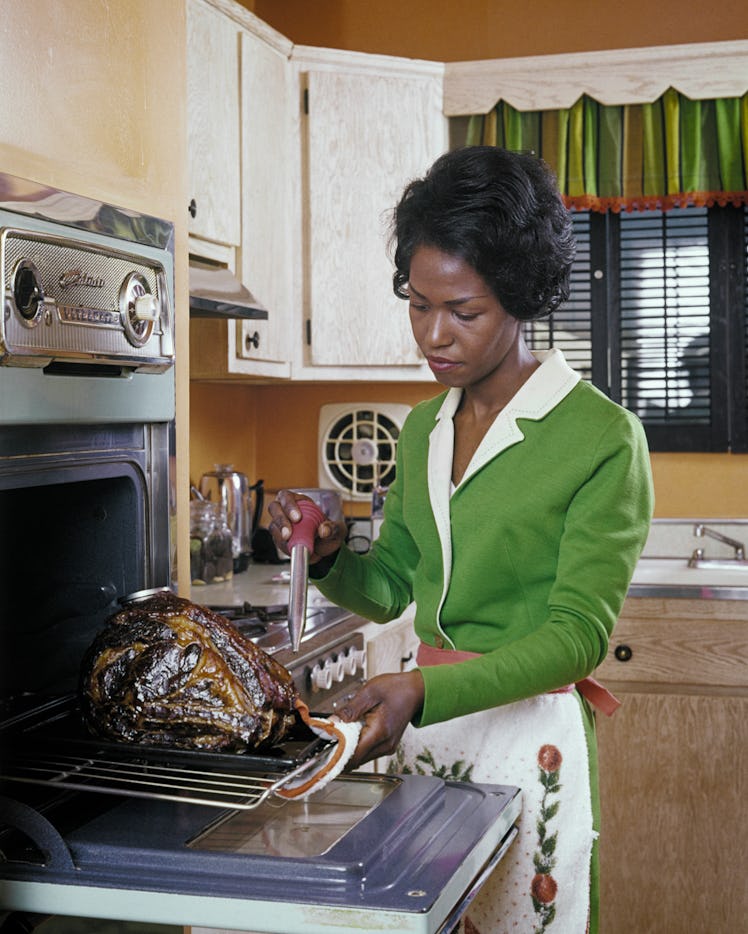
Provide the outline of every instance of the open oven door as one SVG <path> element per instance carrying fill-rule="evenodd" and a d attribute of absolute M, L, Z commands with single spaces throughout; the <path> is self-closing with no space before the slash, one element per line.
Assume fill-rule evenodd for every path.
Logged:
<path fill-rule="evenodd" d="M 293 934 L 336 931 L 434 933 L 451 931 L 481 885 L 514 839 L 522 795 L 516 788 L 450 782 L 423 776 L 388 777 L 356 772 L 336 780 L 307 801 L 286 801 L 270 795 L 258 807 L 224 809 L 155 798 L 123 798 L 68 832 L 31 807 L 5 797 L 0 804 L 0 820 L 31 841 L 29 848 L 41 854 L 41 862 L 10 858 L 0 868 L 0 905 L 9 910 Z"/>

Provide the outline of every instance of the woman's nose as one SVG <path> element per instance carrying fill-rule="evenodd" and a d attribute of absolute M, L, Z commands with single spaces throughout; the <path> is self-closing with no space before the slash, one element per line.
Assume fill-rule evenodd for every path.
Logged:
<path fill-rule="evenodd" d="M 449 325 L 449 315 L 439 311 L 434 311 L 429 317 L 426 329 L 426 338 L 430 346 L 435 347 L 445 346 L 451 342 L 451 333 Z"/>

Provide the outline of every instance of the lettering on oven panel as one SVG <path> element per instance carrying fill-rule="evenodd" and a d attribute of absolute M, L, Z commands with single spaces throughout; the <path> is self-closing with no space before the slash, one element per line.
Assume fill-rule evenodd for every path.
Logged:
<path fill-rule="evenodd" d="M 105 280 L 101 277 L 96 277 L 80 269 L 66 271 L 61 274 L 58 281 L 62 290 L 76 286 L 84 286 L 94 288 L 103 288 L 105 285 Z"/>
<path fill-rule="evenodd" d="M 108 327 L 121 330 L 122 328 L 119 312 L 115 313 L 110 311 L 92 308 L 84 308 L 73 306 L 57 305 L 59 320 L 64 324 L 72 324 L 88 326 Z"/>

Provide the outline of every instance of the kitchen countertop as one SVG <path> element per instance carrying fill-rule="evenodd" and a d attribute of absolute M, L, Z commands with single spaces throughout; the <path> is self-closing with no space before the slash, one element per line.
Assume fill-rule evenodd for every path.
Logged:
<path fill-rule="evenodd" d="M 235 606 L 247 602 L 259 607 L 289 604 L 289 575 L 290 561 L 282 564 L 250 564 L 247 569 L 234 575 L 231 580 L 217 583 L 192 585 L 191 592 L 191 600 L 201 604 L 215 606 Z M 324 597 L 310 581 L 307 594 L 307 606 L 331 606 L 331 602 Z"/>
<path fill-rule="evenodd" d="M 638 563 L 628 595 L 633 597 L 748 600 L 748 567 L 731 569 L 711 568 L 689 568 L 686 558 L 643 558 Z M 207 585 L 192 585 L 191 597 L 197 604 L 234 606 L 247 602 L 257 606 L 287 605 L 289 590 L 288 575 L 290 566 L 287 562 L 283 564 L 250 564 L 247 570 L 234 575 L 231 580 Z M 309 607 L 332 605 L 310 581 L 306 601 Z"/>

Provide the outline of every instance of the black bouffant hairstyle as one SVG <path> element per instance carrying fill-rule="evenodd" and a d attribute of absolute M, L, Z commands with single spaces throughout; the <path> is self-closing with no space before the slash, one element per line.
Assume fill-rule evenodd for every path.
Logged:
<path fill-rule="evenodd" d="M 476 270 L 508 313 L 523 321 L 550 315 L 568 296 L 570 270 L 575 251 L 571 218 L 560 197 L 553 173 L 542 160 L 531 154 L 515 152 L 489 146 L 471 146 L 452 151 L 440 156 L 424 177 L 409 183 L 393 213 L 392 240 L 396 270 L 392 278 L 395 295 L 407 299 L 411 259 L 418 246 L 432 246 L 450 255 L 458 255 Z"/>

